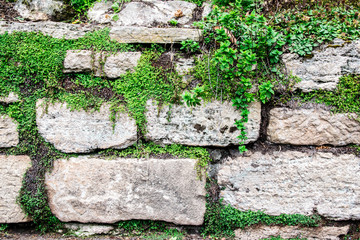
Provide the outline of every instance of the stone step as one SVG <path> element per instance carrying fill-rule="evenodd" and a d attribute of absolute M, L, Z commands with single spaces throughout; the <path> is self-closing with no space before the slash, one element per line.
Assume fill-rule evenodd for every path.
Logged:
<path fill-rule="evenodd" d="M 269 239 L 272 237 L 277 237 L 279 236 L 283 239 L 292 239 L 323 240 L 340 240 L 343 236 L 347 234 L 350 228 L 350 225 L 340 226 L 341 227 L 333 226 L 326 226 L 313 228 L 294 226 L 258 226 L 255 228 L 248 228 L 244 230 L 240 229 L 235 231 L 235 238 L 243 240 L 252 240 Z"/>
<path fill-rule="evenodd" d="M 249 152 L 242 156 L 233 158 L 221 165 L 218 175 L 218 184 L 225 189 L 220 192 L 225 204 L 229 204 L 242 211 L 252 210 L 256 211 L 260 210 L 270 215 L 291 214 L 302 214 L 307 215 L 318 214 L 324 217 L 335 220 L 360 220 L 360 205 L 358 200 L 360 196 L 360 183 L 358 179 L 360 168 L 360 158 L 352 154 L 337 155 L 327 152 L 274 151 L 264 154 L 260 152 Z"/>
<path fill-rule="evenodd" d="M 110 105 L 104 102 L 99 111 L 88 112 L 84 110 L 78 110 L 72 111 L 68 108 L 66 103 L 50 103 L 46 106 L 45 100 L 38 100 L 37 104 L 36 119 L 39 132 L 46 141 L 52 143 L 56 149 L 68 153 L 78 153 L 89 152 L 96 149 L 102 149 L 111 148 L 122 149 L 133 145 L 137 140 L 137 127 L 134 119 L 130 118 L 127 112 L 122 112 L 118 113 L 115 123 L 110 120 Z M 113 123 L 116 126 L 113 128 Z"/>
<path fill-rule="evenodd" d="M 118 158 L 110 160 L 101 158 L 97 156 L 81 156 L 81 157 L 59 160 L 55 160 L 53 172 L 47 174 L 45 181 L 51 210 L 62 222 L 101 223 L 113 223 L 123 220 L 140 219 L 172 222 L 181 225 L 202 225 L 205 211 L 205 180 L 198 180 L 195 168 L 197 160 L 191 159 L 130 159 Z"/>
<path fill-rule="evenodd" d="M 202 31 L 198 29 L 178 28 L 156 28 L 138 27 L 120 26 L 116 26 L 111 28 L 110 34 L 110 38 L 121 43 L 160 43 L 164 44 L 169 43 L 179 43 L 185 40 L 189 40 L 200 41 L 202 37 Z"/>
<path fill-rule="evenodd" d="M 146 114 L 147 122 L 147 131 L 145 135 L 146 139 L 153 141 L 159 144 L 179 144 L 195 146 L 213 146 L 224 147 L 232 144 L 239 145 L 239 139 L 236 137 L 241 134 L 234 124 L 236 119 L 241 119 L 240 112 L 229 102 L 225 102 L 215 101 L 192 108 L 190 108 L 185 105 L 179 105 L 163 106 L 160 110 L 153 100 L 147 101 L 147 110 Z M 247 138 L 246 143 L 255 142 L 259 136 L 261 117 L 261 104 L 258 102 L 252 102 L 249 108 L 249 122 L 244 125 L 247 127 Z"/>
<path fill-rule="evenodd" d="M 321 145 L 328 144 L 336 146 L 341 146 L 351 144 L 360 144 L 360 122 L 356 121 L 357 115 L 355 114 L 334 114 L 329 111 L 320 108 L 306 109 L 273 108 L 270 112 L 269 124 L 267 132 L 268 140 L 275 143 L 299 145 Z"/>
<path fill-rule="evenodd" d="M 19 142 L 19 137 L 17 129 L 18 125 L 18 123 L 13 119 L 6 115 L 0 115 L 0 148 L 2 148 L 15 147 Z"/>
<path fill-rule="evenodd" d="M 0 180 L 2 185 L 0 188 L 0 223 L 15 223 L 26 222 L 30 221 L 17 202 L 17 198 L 22 185 L 23 178 L 26 171 L 31 165 L 31 159 L 27 156 L 17 156 L 9 155 L 11 156 L 0 155 Z"/>
<path fill-rule="evenodd" d="M 115 54 L 111 54 L 106 52 L 93 52 L 89 50 L 68 50 L 64 62 L 64 73 L 79 72 L 94 72 L 94 76 L 105 76 L 109 78 L 117 78 L 129 71 L 132 72 L 137 65 L 139 60 L 141 56 L 141 52 L 120 52 Z M 105 63 L 101 66 L 100 62 Z"/>

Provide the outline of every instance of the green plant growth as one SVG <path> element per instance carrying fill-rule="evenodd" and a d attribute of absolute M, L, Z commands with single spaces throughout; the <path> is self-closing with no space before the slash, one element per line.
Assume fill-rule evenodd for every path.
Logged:
<path fill-rule="evenodd" d="M 197 86 L 192 90 L 190 92 L 186 91 L 182 96 L 183 99 L 188 107 L 194 107 L 198 105 L 200 105 L 200 98 L 203 98 L 204 96 L 204 88 L 202 87 Z"/>
<path fill-rule="evenodd" d="M 198 51 L 200 50 L 200 46 L 199 43 L 193 40 L 185 40 L 181 42 L 181 48 L 179 48 L 188 54 L 193 53 L 199 52 Z"/>
<path fill-rule="evenodd" d="M 8 227 L 8 224 L 0 224 L 0 232 L 4 232 Z"/>
<path fill-rule="evenodd" d="M 173 26 L 177 26 L 178 22 L 177 20 L 173 19 L 172 18 L 169 22 L 169 24 Z"/>

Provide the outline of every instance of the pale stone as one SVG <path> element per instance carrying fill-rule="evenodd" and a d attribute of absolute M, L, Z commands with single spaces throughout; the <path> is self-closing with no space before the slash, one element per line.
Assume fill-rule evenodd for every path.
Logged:
<path fill-rule="evenodd" d="M 326 110 L 313 108 L 314 109 L 299 109 L 275 108 L 270 111 L 269 123 L 267 132 L 268 140 L 275 143 L 299 145 L 321 145 L 328 144 L 336 146 L 339 146 L 351 144 L 360 144 L 360 122 L 355 120 L 357 116 L 354 114 L 334 114 Z"/>
<path fill-rule="evenodd" d="M 30 22 L 22 23 L 16 22 L 8 23 L 0 20 L 0 34 L 4 34 L 6 32 L 10 33 L 17 32 L 40 32 L 44 34 L 44 35 L 48 35 L 54 37 L 54 38 L 77 39 L 84 36 L 87 33 L 104 28 L 106 26 L 96 25 L 86 25 L 82 26 L 82 25 L 73 24 L 58 22 L 45 21 L 43 22 Z"/>
<path fill-rule="evenodd" d="M 86 224 L 82 224 L 72 223 L 70 224 L 65 224 L 64 228 L 65 227 L 68 231 L 69 229 L 72 236 L 73 235 L 81 237 L 86 237 L 94 235 L 107 234 L 111 231 L 114 230 L 114 227 L 109 225 L 104 225 Z"/>
<path fill-rule="evenodd" d="M 340 227 L 330 226 L 310 228 L 295 226 L 264 226 L 253 228 L 248 228 L 244 230 L 240 229 L 235 231 L 235 238 L 243 240 L 255 240 L 266 239 L 279 236 L 283 239 L 295 239 L 320 240 L 340 240 L 343 236 L 347 234 L 349 230 L 349 225 Z"/>
<path fill-rule="evenodd" d="M 240 111 L 233 107 L 231 102 L 226 102 L 214 101 L 191 108 L 184 105 L 171 105 L 158 107 L 151 99 L 147 103 L 147 111 L 146 113 L 147 123 L 146 127 L 147 131 L 145 135 L 146 138 L 159 144 L 179 144 L 195 146 L 213 146 L 224 147 L 233 144 L 238 145 L 240 140 L 236 137 L 241 134 L 234 123 L 241 118 Z M 259 102 L 252 102 L 249 107 L 249 120 L 245 125 L 247 129 L 247 138 L 246 143 L 257 141 L 259 135 L 261 116 L 261 106 Z"/>
<path fill-rule="evenodd" d="M 106 12 L 110 9 L 113 3 L 112 1 L 103 0 L 100 2 L 96 2 L 88 11 L 87 16 L 90 21 L 92 21 L 97 22 L 102 24 L 111 22 L 113 14 L 107 14 Z"/>
<path fill-rule="evenodd" d="M 17 198 L 22 185 L 23 178 L 26 171 L 31 165 L 31 159 L 27 156 L 10 156 L 0 155 L 0 180 L 1 184 L 0 189 L 0 223 L 13 223 L 26 222 L 30 221 L 17 202 Z"/>
<path fill-rule="evenodd" d="M 319 152 L 310 152 L 306 153 L 295 151 L 275 152 L 263 154 L 259 152 L 250 152 L 244 155 L 230 160 L 221 165 L 218 175 L 218 184 L 225 189 L 220 192 L 224 202 L 242 211 L 250 210 L 255 211 L 261 210 L 270 215 L 291 214 L 298 214 L 311 215 L 316 213 L 327 218 L 337 220 L 360 220 L 360 183 L 357 178 L 360 170 L 360 158 L 351 154 L 335 155 L 331 153 Z"/>
<path fill-rule="evenodd" d="M 64 6 L 64 5 L 63 1 L 49 0 L 20 0 L 15 4 L 14 8 L 19 14 L 21 16 L 26 19 L 28 19 L 34 21 L 41 21 L 48 20 L 50 15 L 51 16 L 53 15 L 57 12 L 61 12 Z"/>
<path fill-rule="evenodd" d="M 15 146 L 19 143 L 19 138 L 17 128 L 18 124 L 15 120 L 6 115 L 0 115 L 0 148 L 14 147 Z"/>
<path fill-rule="evenodd" d="M 175 70 L 176 70 L 178 74 L 182 76 L 182 82 L 188 84 L 191 82 L 192 78 L 191 74 L 189 74 L 190 70 L 195 66 L 195 62 L 194 58 L 180 58 L 175 60 Z"/>
<path fill-rule="evenodd" d="M 84 110 L 76 110 L 72 111 L 68 109 L 66 103 L 50 103 L 47 105 L 44 100 L 39 100 L 37 104 L 36 119 L 39 132 L 46 141 L 51 143 L 59 150 L 68 153 L 74 153 L 89 152 L 96 149 L 102 149 L 111 148 L 122 149 L 132 145 L 137 141 L 137 129 L 135 120 L 129 117 L 127 112 L 119 112 L 114 123 L 110 120 L 110 105 L 104 102 L 99 111 L 88 112 Z"/>
<path fill-rule="evenodd" d="M 141 52 L 121 52 L 114 54 L 110 54 L 106 52 L 98 53 L 93 52 L 89 50 L 68 50 L 64 62 L 64 73 L 75 72 L 89 72 L 94 71 L 94 76 L 105 76 L 109 78 L 117 78 L 124 74 L 128 72 L 133 72 L 139 61 L 141 56 Z M 100 63 L 101 62 L 105 63 L 102 67 Z"/>
<path fill-rule="evenodd" d="M 204 2 L 202 8 L 203 6 L 202 18 L 204 19 L 206 17 L 211 13 L 212 9 L 212 4 L 210 3 Z"/>
<path fill-rule="evenodd" d="M 136 27 L 124 27 L 120 26 L 118 27 L 113 27 L 110 32 L 110 38 L 117 41 L 121 43 L 178 43 L 188 39 L 196 41 L 200 41 L 202 37 L 202 31 L 198 29 L 173 28 L 158 28 Z"/>
<path fill-rule="evenodd" d="M 0 97 L 0 103 L 5 103 L 7 104 L 17 102 L 19 101 L 19 98 L 17 94 L 13 92 L 11 92 L 6 96 Z"/>
<path fill-rule="evenodd" d="M 54 161 L 54 170 L 47 174 L 45 181 L 51 210 L 61 221 L 66 222 L 74 221 L 84 223 L 114 223 L 122 220 L 141 219 L 167 221 L 182 225 L 202 225 L 205 211 L 205 179 L 199 180 L 195 169 L 198 160 L 192 159 L 127 159 L 121 158 L 111 159 L 103 159 L 97 156 L 82 156 L 80 157 Z"/>
<path fill-rule="evenodd" d="M 301 78 L 301 82 L 295 85 L 295 88 L 300 88 L 302 91 L 307 92 L 318 89 L 331 90 L 335 89 L 340 77 L 347 74 L 360 74 L 360 49 L 359 47 L 360 41 L 356 41 L 349 43 L 337 38 L 334 43 L 325 45 L 319 51 L 313 51 L 313 57 L 309 58 L 302 58 L 295 54 L 284 54 L 282 58 L 288 72 Z"/>
<path fill-rule="evenodd" d="M 132 2 L 124 4 L 123 9 L 118 13 L 119 19 L 113 24 L 120 26 L 141 26 L 150 27 L 154 25 L 163 24 L 167 24 L 171 19 L 175 19 L 175 14 L 178 10 L 182 10 L 183 16 L 176 19 L 179 24 L 187 24 L 191 22 L 195 8 L 197 7 L 196 4 L 184 1 L 155 1 L 151 0 L 151 1 L 136 2 Z"/>

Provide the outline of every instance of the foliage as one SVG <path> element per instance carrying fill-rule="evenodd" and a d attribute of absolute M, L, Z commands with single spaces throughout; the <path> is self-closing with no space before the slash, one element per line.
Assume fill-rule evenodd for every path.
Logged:
<path fill-rule="evenodd" d="M 245 212 L 240 211 L 228 205 L 227 206 L 223 205 L 221 199 L 220 202 L 207 202 L 206 209 L 207 207 L 206 213 L 204 218 L 204 222 L 203 235 L 212 235 L 217 237 L 228 236 L 234 236 L 234 230 L 238 228 L 244 228 L 256 224 L 275 225 L 273 224 L 284 225 L 298 225 L 306 227 L 317 227 L 321 219 L 318 215 L 307 216 L 296 214 L 286 215 L 288 214 L 282 214 L 278 216 L 271 216 L 264 213 L 260 211 L 255 212 L 250 210 Z"/>
<path fill-rule="evenodd" d="M 184 51 L 189 54 L 191 53 L 195 53 L 200 50 L 200 48 L 199 43 L 193 40 L 189 39 L 190 40 L 185 40 L 181 42 L 181 46 L 182 45 L 180 49 Z"/>
<path fill-rule="evenodd" d="M 264 104 L 269 101 L 274 93 L 273 87 L 275 86 L 269 81 L 268 81 L 266 82 L 265 82 L 259 86 L 259 98 Z"/>
<path fill-rule="evenodd" d="M 5 231 L 8 227 L 8 224 L 0 224 L 0 232 L 1 232 Z"/>
<path fill-rule="evenodd" d="M 178 21 L 174 19 L 171 19 L 169 22 L 170 25 L 175 26 L 178 24 Z"/>
<path fill-rule="evenodd" d="M 182 96 L 183 99 L 188 107 L 194 107 L 198 105 L 200 105 L 200 97 L 203 98 L 204 94 L 204 88 L 202 87 L 197 86 L 190 92 L 186 91 Z"/>
<path fill-rule="evenodd" d="M 86 13 L 91 6 L 97 1 L 95 0 L 70 0 L 71 6 L 79 13 L 77 14 L 82 14 Z"/>

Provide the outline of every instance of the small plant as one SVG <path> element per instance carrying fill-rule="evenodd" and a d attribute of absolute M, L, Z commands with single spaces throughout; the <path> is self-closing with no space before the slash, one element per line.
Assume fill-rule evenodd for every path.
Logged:
<path fill-rule="evenodd" d="M 0 232 L 4 232 L 8 227 L 8 224 L 0 224 Z"/>
<path fill-rule="evenodd" d="M 188 107 L 194 107 L 198 105 L 200 105 L 200 97 L 203 97 L 204 95 L 204 87 L 199 87 L 198 85 L 195 89 L 191 90 L 191 92 L 186 91 L 182 96 L 183 99 Z"/>
<path fill-rule="evenodd" d="M 186 41 L 182 41 L 181 44 L 182 45 L 180 49 L 184 51 L 189 54 L 192 53 L 194 53 L 200 50 L 200 48 L 199 43 L 193 40 L 184 40 Z"/>
<path fill-rule="evenodd" d="M 173 26 L 177 26 L 178 22 L 177 20 L 173 19 L 172 18 L 169 22 L 169 24 Z"/>
<path fill-rule="evenodd" d="M 259 86 L 259 100 L 264 104 L 269 101 L 274 93 L 274 89 L 273 91 L 274 86 L 270 81 L 266 81 L 268 82 L 265 82 Z"/>

